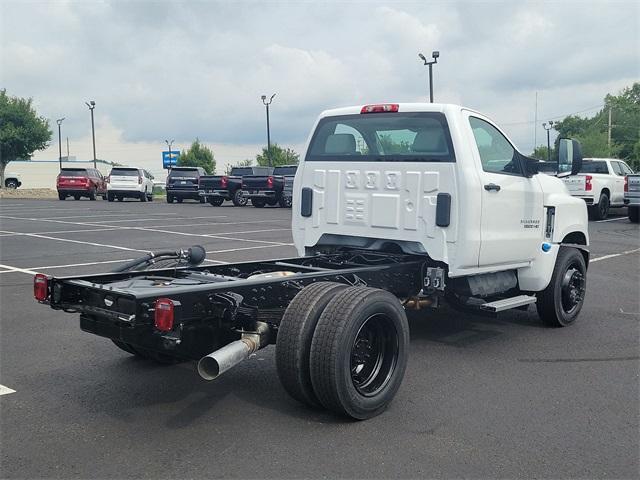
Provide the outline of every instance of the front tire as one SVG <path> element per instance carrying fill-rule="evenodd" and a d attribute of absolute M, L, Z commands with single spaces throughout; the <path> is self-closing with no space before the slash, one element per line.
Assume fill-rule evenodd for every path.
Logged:
<path fill-rule="evenodd" d="M 337 293 L 346 288 L 346 285 L 330 282 L 319 282 L 310 285 L 301 290 L 294 298 L 288 306 L 281 320 L 278 331 L 276 346 L 276 363 L 278 376 L 287 393 L 295 399 L 309 406 L 318 407 L 320 403 L 315 395 L 311 379 L 309 358 L 314 332 L 319 318 L 327 305 Z"/>
<path fill-rule="evenodd" d="M 311 378 L 315 394 L 324 407 L 337 413 L 361 420 L 373 417 L 379 414 L 389 405 L 400 386 L 405 372 L 408 358 L 409 329 L 405 311 L 396 297 L 390 293 L 379 289 L 364 287 L 349 287 L 336 295 L 321 314 L 312 341 L 310 357 Z"/>
<path fill-rule="evenodd" d="M 538 294 L 536 305 L 539 317 L 547 325 L 553 327 L 564 327 L 574 323 L 583 305 L 586 288 L 586 265 L 584 257 L 578 249 L 569 247 L 560 247 L 551 280 L 547 288 Z"/>
<path fill-rule="evenodd" d="M 629 206 L 628 209 L 628 217 L 630 222 L 635 223 L 639 223 L 640 221 L 640 207 L 635 207 Z"/>

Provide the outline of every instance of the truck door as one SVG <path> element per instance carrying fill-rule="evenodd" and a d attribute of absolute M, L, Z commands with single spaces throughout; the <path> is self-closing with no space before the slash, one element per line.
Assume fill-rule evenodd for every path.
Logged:
<path fill-rule="evenodd" d="M 479 260 L 479 267 L 522 263 L 532 260 L 543 239 L 543 193 L 536 176 L 526 178 L 520 156 L 510 142 L 496 127 L 486 120 L 470 114 L 468 118 L 475 145 L 476 164 L 479 166 L 482 192 L 481 223 L 481 240 Z"/>

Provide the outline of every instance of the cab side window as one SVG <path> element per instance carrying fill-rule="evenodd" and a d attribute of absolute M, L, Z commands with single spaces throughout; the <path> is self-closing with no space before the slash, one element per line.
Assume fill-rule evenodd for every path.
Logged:
<path fill-rule="evenodd" d="M 523 175 L 522 173 L 514 147 L 509 142 L 494 126 L 485 121 L 475 117 L 470 117 L 469 121 L 479 153 L 483 170 L 487 172 L 495 173 Z"/>

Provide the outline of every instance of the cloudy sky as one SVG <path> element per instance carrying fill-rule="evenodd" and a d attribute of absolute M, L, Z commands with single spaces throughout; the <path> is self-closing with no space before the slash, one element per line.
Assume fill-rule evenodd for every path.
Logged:
<path fill-rule="evenodd" d="M 265 113 L 259 95 L 277 93 L 271 108 L 272 141 L 301 150 L 314 120 L 321 110 L 337 106 L 385 101 L 424 101 L 428 92 L 427 71 L 416 55 L 438 49 L 442 53 L 434 70 L 435 101 L 462 104 L 486 113 L 503 126 L 524 153 L 532 152 L 535 137 L 538 144 L 546 143 L 542 126 L 534 127 L 536 92 L 539 122 L 577 112 L 587 115 L 597 112 L 606 93 L 615 92 L 640 79 L 640 4 L 637 0 L 600 2 L 587 0 L 550 2 L 340 1 L 28 1 L 0 0 L 0 86 L 12 95 L 32 97 L 39 113 L 55 124 L 55 118 L 64 117 L 63 138 L 69 137 L 70 153 L 81 159 L 91 158 L 90 114 L 84 102 L 95 99 L 97 157 L 142 166 L 160 173 L 164 139 L 175 139 L 174 147 L 186 148 L 196 136 L 213 148 L 219 166 L 254 156 L 266 142 Z M 58 158 L 57 130 L 50 148 L 35 155 L 36 160 Z"/>

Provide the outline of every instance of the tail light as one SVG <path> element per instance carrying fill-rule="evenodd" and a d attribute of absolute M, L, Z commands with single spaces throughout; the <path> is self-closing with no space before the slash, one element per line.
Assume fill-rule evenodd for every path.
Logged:
<path fill-rule="evenodd" d="M 171 299 L 165 298 L 160 298 L 156 300 L 154 321 L 156 329 L 162 331 L 169 331 L 173 328 L 174 320 L 174 303 Z"/>
<path fill-rule="evenodd" d="M 45 301 L 48 296 L 48 276 L 39 273 L 34 276 L 34 296 L 36 300 L 41 301 Z"/>
<path fill-rule="evenodd" d="M 628 176 L 625 176 L 624 179 L 624 192 L 628 192 L 629 191 L 628 188 Z"/>
<path fill-rule="evenodd" d="M 376 104 L 374 105 L 367 105 L 363 106 L 360 113 L 362 114 L 371 113 L 399 112 L 399 104 Z"/>
<path fill-rule="evenodd" d="M 228 178 L 227 176 L 223 176 L 221 179 L 221 184 L 222 188 L 227 188 L 228 186 Z"/>
<path fill-rule="evenodd" d="M 592 185 L 592 178 L 594 178 L 590 175 L 586 175 L 585 178 L 585 191 L 591 191 L 593 186 Z"/>
<path fill-rule="evenodd" d="M 138 184 L 142 184 L 142 176 L 139 175 L 138 178 Z"/>
<path fill-rule="evenodd" d="M 273 188 L 274 183 L 274 179 L 273 176 L 268 176 L 267 179 L 267 187 L 269 188 Z"/>

